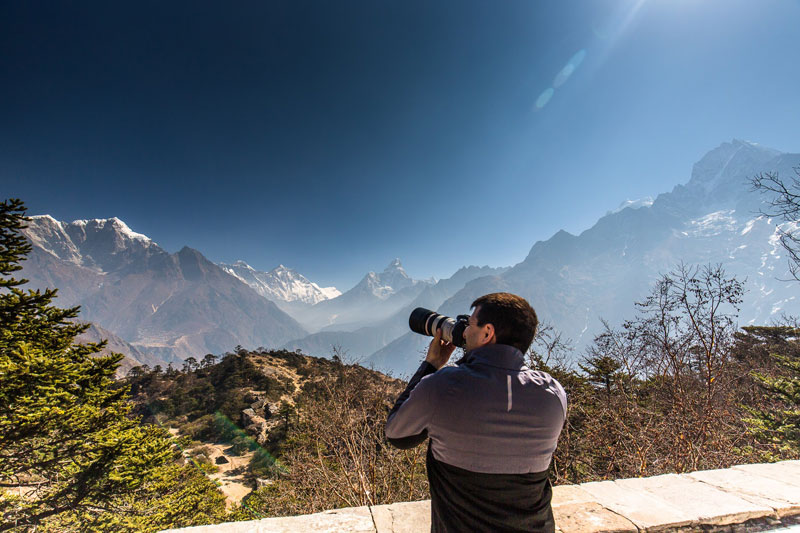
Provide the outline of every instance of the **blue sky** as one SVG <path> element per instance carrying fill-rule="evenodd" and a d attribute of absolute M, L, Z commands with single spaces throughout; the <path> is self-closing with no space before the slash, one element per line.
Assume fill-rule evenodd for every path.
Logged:
<path fill-rule="evenodd" d="M 398 256 L 413 277 L 446 277 L 465 264 L 507 266 L 523 260 L 532 245 L 562 229 L 578 234 L 623 200 L 656 195 L 688 180 L 693 163 L 718 144 L 739 137 L 789 152 L 800 152 L 800 71 L 797 67 L 800 2 L 793 0 L 402 1 L 263 1 L 243 2 L 3 2 L 0 6 L 0 182 L 4 197 L 23 197 L 31 214 L 49 213 L 60 219 L 119 217 L 172 252 L 188 244 L 216 262 L 243 259 L 263 271 L 285 263 L 321 284 L 347 289 L 369 270 L 379 270 Z"/>

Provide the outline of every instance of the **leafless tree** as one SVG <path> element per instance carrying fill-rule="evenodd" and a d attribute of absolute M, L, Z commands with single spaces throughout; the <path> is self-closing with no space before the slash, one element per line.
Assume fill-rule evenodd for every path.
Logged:
<path fill-rule="evenodd" d="M 282 460 L 285 470 L 272 485 L 258 491 L 248 503 L 263 514 L 276 515 L 311 513 L 333 508 L 382 504 L 391 502 L 424 499 L 428 495 L 423 446 L 410 450 L 398 450 L 387 444 L 383 429 L 391 402 L 402 390 L 403 382 L 382 377 L 361 367 L 338 362 L 327 377 L 305 385 L 299 404 L 300 419 L 289 436 Z"/>
<path fill-rule="evenodd" d="M 563 335 L 563 333 L 550 324 L 542 321 L 539 325 L 537 333 L 527 355 L 530 367 L 536 369 L 545 369 L 554 368 L 565 369 L 569 367 L 568 358 L 573 349 L 573 344 L 572 340 Z"/>
<path fill-rule="evenodd" d="M 729 278 L 720 265 L 692 266 L 680 264 L 675 270 L 659 279 L 648 297 L 638 303 L 639 317 L 623 325 L 625 329 L 635 334 L 651 370 L 650 387 L 653 398 L 673 420 L 664 435 L 667 454 L 678 471 L 698 468 L 707 456 L 721 448 L 719 429 L 727 419 L 730 402 L 725 401 L 725 395 L 731 391 L 728 367 L 732 363 L 731 348 L 737 326 L 735 321 L 743 296 L 743 284 L 734 278 Z"/>
<path fill-rule="evenodd" d="M 800 219 L 800 166 L 794 168 L 795 175 L 785 179 L 781 178 L 777 172 L 766 172 L 756 175 L 750 180 L 754 190 L 757 190 L 768 197 L 768 208 L 761 211 L 764 215 L 781 219 L 785 223 L 777 227 L 781 244 L 789 256 L 789 270 L 794 279 L 800 281 Z"/>

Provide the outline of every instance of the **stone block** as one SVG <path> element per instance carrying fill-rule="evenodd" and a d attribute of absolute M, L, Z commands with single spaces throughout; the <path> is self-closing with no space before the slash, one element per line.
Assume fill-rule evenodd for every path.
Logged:
<path fill-rule="evenodd" d="M 615 513 L 604 508 L 596 502 L 563 504 L 553 507 L 556 528 L 563 533 L 638 533 L 637 527 L 627 519 Z"/>
<path fill-rule="evenodd" d="M 691 524 L 694 516 L 681 507 L 677 507 L 646 491 L 637 491 L 613 481 L 583 483 L 581 487 L 595 498 L 598 503 L 607 509 L 625 517 L 636 525 L 640 530 L 655 531 L 669 528 L 682 527 Z"/>
<path fill-rule="evenodd" d="M 800 461 L 783 461 L 775 463 L 736 465 L 731 469 L 743 471 L 760 476 L 767 477 L 790 485 L 800 486 Z"/>
<path fill-rule="evenodd" d="M 751 470 L 746 470 L 733 468 L 729 469 L 712 470 L 695 472 L 687 475 L 696 480 L 712 485 L 721 490 L 735 494 L 755 504 L 772 507 L 780 517 L 792 515 L 800 513 L 800 484 L 795 485 L 770 477 L 758 475 Z"/>
<path fill-rule="evenodd" d="M 627 489 L 637 492 L 646 492 L 650 495 L 683 512 L 696 524 L 711 525 L 717 526 L 741 523 L 750 520 L 773 516 L 775 511 L 770 507 L 755 504 L 744 499 L 688 477 L 674 474 L 667 474 L 646 478 L 637 478 L 618 480 L 614 482 Z"/>
<path fill-rule="evenodd" d="M 429 532 L 431 527 L 430 512 L 430 500 L 406 502 L 374 506 L 372 508 L 372 516 L 378 533 L 408 533 Z"/>
<path fill-rule="evenodd" d="M 305 531 L 319 533 L 340 533 L 344 532 L 361 533 L 375 533 L 375 528 L 368 507 L 357 507 L 332 510 L 314 514 L 288 517 L 270 518 L 260 520 L 236 522 L 171 530 L 161 533 L 296 533 Z"/>
<path fill-rule="evenodd" d="M 552 507 L 572 504 L 596 502 L 596 498 L 581 488 L 583 485 L 559 485 L 553 487 Z"/>

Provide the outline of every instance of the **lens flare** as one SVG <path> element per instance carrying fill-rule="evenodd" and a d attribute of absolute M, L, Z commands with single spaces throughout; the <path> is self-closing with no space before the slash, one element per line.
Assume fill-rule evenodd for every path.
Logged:
<path fill-rule="evenodd" d="M 596 41 L 592 48 L 592 69 L 597 69 L 605 63 L 615 44 L 621 36 L 634 22 L 638 13 L 648 0 L 620 0 L 617 8 L 605 18 L 594 23 L 592 29 Z M 553 97 L 555 91 L 566 83 L 585 59 L 588 45 L 573 55 L 557 74 L 554 79 L 552 86 L 541 93 L 533 106 L 532 111 L 539 111 L 545 107 Z"/>
<path fill-rule="evenodd" d="M 225 415 L 217 410 L 213 415 L 215 423 L 222 433 L 232 437 L 224 442 L 231 444 L 234 439 L 241 439 L 248 450 L 261 454 L 276 471 L 282 474 L 288 473 L 287 469 L 271 454 Z M 180 439 L 166 428 L 158 419 L 156 415 L 158 411 L 152 404 L 148 403 L 143 406 L 154 419 L 159 426 L 163 428 L 172 439 L 173 443 L 179 448 L 183 457 L 189 461 L 206 477 L 219 487 L 221 482 L 212 478 L 181 444 Z M 265 516 L 253 509 L 244 498 L 240 504 L 251 513 L 255 519 L 261 519 Z"/>
<path fill-rule="evenodd" d="M 538 111 L 544 108 L 550 100 L 555 92 L 553 88 L 551 87 L 542 92 L 535 102 L 534 110 Z"/>
<path fill-rule="evenodd" d="M 219 411 L 214 412 L 214 419 L 216 424 L 223 429 L 223 433 L 234 437 L 230 441 L 236 438 L 241 439 L 245 444 L 248 450 L 257 452 L 263 455 L 275 469 L 282 473 L 288 472 L 283 465 L 254 439 L 222 413 Z"/>
<path fill-rule="evenodd" d="M 557 75 L 553 83 L 553 88 L 558 88 L 565 83 L 583 61 L 586 55 L 586 51 L 583 49 L 574 54 L 568 62 Z"/>

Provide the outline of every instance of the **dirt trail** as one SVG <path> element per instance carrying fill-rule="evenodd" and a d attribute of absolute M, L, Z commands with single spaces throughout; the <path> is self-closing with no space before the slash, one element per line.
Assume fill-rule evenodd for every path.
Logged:
<path fill-rule="evenodd" d="M 210 459 L 212 463 L 216 464 L 219 470 L 209 476 L 220 484 L 220 490 L 226 495 L 226 504 L 229 508 L 239 504 L 244 497 L 251 492 L 252 487 L 245 482 L 244 472 L 245 472 L 254 452 L 249 452 L 240 456 L 225 455 L 224 450 L 230 447 L 229 445 L 207 444 L 204 446 L 211 449 Z M 223 456 L 229 461 L 227 463 L 217 464 L 216 462 L 217 458 Z"/>
<path fill-rule="evenodd" d="M 226 505 L 229 509 L 239 504 L 243 498 L 254 489 L 246 482 L 244 474 L 254 452 L 248 452 L 240 456 L 229 455 L 224 452 L 231 446 L 226 444 L 204 443 L 197 447 L 205 450 L 210 461 L 217 467 L 218 471 L 207 475 L 217 483 L 220 489 L 226 497 Z M 174 436 L 179 436 L 179 431 L 175 428 L 169 428 L 169 432 Z M 217 459 L 224 456 L 227 461 L 217 465 Z M 185 455 L 190 455 L 194 448 L 185 450 Z"/>

